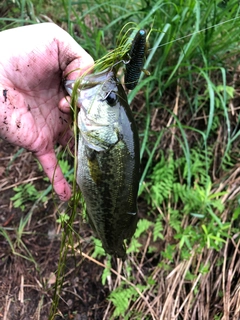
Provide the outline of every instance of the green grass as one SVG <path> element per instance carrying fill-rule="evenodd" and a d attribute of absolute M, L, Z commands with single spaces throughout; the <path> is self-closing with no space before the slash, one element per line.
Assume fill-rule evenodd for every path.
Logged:
<path fill-rule="evenodd" d="M 133 106 L 139 128 L 141 147 L 142 173 L 139 192 L 140 199 L 147 204 L 147 210 L 141 212 L 144 218 L 140 220 L 137 231 L 129 248 L 129 261 L 120 270 L 126 272 L 131 285 L 121 280 L 108 298 L 112 307 L 106 317 L 115 317 L 137 319 L 165 319 L 171 314 L 182 319 L 181 314 L 189 314 L 189 318 L 202 310 L 197 301 L 213 300 L 220 305 L 222 314 L 227 311 L 234 313 L 234 305 L 230 308 L 220 297 L 220 290 L 224 296 L 226 289 L 223 271 L 229 268 L 230 263 L 227 254 L 236 262 L 236 250 L 231 243 L 239 243 L 239 198 L 234 181 L 236 174 L 239 151 L 237 140 L 239 136 L 239 113 L 234 104 L 237 89 L 236 72 L 239 62 L 239 45 L 240 13 L 239 0 L 219 1 L 190 0 L 180 1 L 131 1 L 78 1 L 62 0 L 61 3 L 52 0 L 53 6 L 43 1 L 10 1 L 9 15 L 0 18 L 1 28 L 4 29 L 19 25 L 45 21 L 47 16 L 64 28 L 97 60 L 101 58 L 118 45 L 120 32 L 125 24 L 130 27 L 129 39 L 134 28 L 145 28 L 149 34 L 149 46 L 144 67 L 152 74 L 147 77 L 143 72 L 137 86 L 128 96 L 129 101 Z M 60 221 L 65 231 L 63 237 L 58 275 L 59 282 L 64 274 L 64 260 L 72 242 L 71 237 L 77 204 L 79 196 L 74 182 L 74 197 L 67 216 Z M 56 286 L 54 302 L 51 317 L 53 318 L 56 311 L 61 287 Z M 210 287 L 206 297 L 199 288 L 208 282 Z M 210 319 L 215 319 L 214 302 L 208 310 Z M 101 258 L 103 252 L 97 245 L 93 256 Z M 153 299 L 159 299 L 162 312 L 157 309 Z M 111 271 L 107 268 L 103 276 L 104 282 Z M 148 271 L 144 267 L 144 263 L 152 264 Z M 218 280 L 218 285 L 213 287 L 213 279 Z M 147 302 L 145 296 L 151 296 L 152 300 Z M 235 283 L 233 278 L 231 284 L 234 290 Z M 127 299 L 121 299 L 125 291 Z M 177 298 L 176 302 L 171 305 L 170 301 Z M 214 278 L 217 271 L 218 279 Z M 160 291 L 165 293 L 158 296 Z"/>

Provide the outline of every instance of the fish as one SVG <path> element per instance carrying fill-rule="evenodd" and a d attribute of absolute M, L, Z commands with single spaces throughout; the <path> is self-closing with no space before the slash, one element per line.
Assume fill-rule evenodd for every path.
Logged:
<path fill-rule="evenodd" d="M 127 89 L 132 90 L 135 88 L 138 82 L 141 72 L 143 68 L 145 55 L 146 43 L 146 31 L 142 29 L 140 30 L 139 30 L 135 36 L 131 46 L 130 52 L 127 54 L 130 56 L 130 60 L 126 63 L 125 82 L 125 85 Z"/>
<path fill-rule="evenodd" d="M 126 253 L 125 238 L 129 241 L 135 232 L 138 220 L 137 205 L 137 199 L 139 183 L 140 161 L 138 130 L 128 103 L 126 93 L 117 78 L 114 69 L 108 69 L 98 73 L 85 76 L 78 87 L 78 103 L 80 107 L 78 118 L 79 135 L 78 140 L 78 158 L 77 181 L 86 204 L 88 220 L 97 237 L 101 240 L 105 252 L 118 258 L 126 260 Z M 71 95 L 75 80 L 69 80 L 65 82 L 66 91 Z"/>

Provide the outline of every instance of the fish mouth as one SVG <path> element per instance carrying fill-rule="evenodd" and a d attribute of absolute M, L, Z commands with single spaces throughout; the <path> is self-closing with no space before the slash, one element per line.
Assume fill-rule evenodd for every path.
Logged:
<path fill-rule="evenodd" d="M 84 77 L 74 80 L 69 80 L 65 81 L 64 85 L 67 92 L 71 97 L 76 83 L 78 81 L 77 94 L 78 98 L 77 99 L 78 104 L 81 109 L 84 110 L 85 118 L 90 125 L 95 125 L 102 126 L 109 125 L 106 123 L 99 123 L 92 119 L 88 117 L 86 108 L 84 106 L 86 101 L 90 101 L 89 102 L 93 101 L 94 97 L 101 96 L 101 92 L 102 88 L 106 86 L 106 92 L 100 99 L 105 100 L 111 90 L 108 91 L 108 81 L 110 88 L 112 83 L 111 79 L 115 76 L 113 72 L 110 68 L 98 73 L 85 75 Z"/>
<path fill-rule="evenodd" d="M 93 88 L 98 85 L 103 83 L 109 80 L 114 74 L 111 68 L 108 68 L 98 73 L 94 73 L 85 75 L 80 81 L 78 89 L 79 93 L 84 90 L 92 89 Z M 73 89 L 75 82 L 79 79 L 74 79 L 76 80 L 66 80 L 64 83 L 65 89 L 71 97 Z"/>
<path fill-rule="evenodd" d="M 88 89 L 93 87 L 104 82 L 109 80 L 113 75 L 113 72 L 110 67 L 98 73 L 94 73 L 84 76 L 82 83 L 81 81 L 80 89 L 82 84 L 83 88 L 84 89 Z"/>

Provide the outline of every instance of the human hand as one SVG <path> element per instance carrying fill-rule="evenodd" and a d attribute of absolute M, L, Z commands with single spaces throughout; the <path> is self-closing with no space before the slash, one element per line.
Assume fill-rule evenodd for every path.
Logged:
<path fill-rule="evenodd" d="M 73 146 L 72 133 L 70 128 L 71 120 L 70 113 L 65 111 L 69 109 L 62 84 L 62 80 L 66 75 L 68 79 L 75 79 L 93 65 L 93 60 L 75 41 L 68 33 L 53 23 L 42 23 L 34 25 L 21 27 L 0 32 L 0 136 L 11 143 L 32 151 L 41 164 L 60 199 L 66 201 L 71 197 L 71 190 L 57 162 L 54 146 L 56 142 L 64 146 L 69 143 Z"/>

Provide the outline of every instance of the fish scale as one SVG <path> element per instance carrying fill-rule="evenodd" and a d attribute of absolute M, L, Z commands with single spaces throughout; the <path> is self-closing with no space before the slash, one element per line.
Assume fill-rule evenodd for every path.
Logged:
<path fill-rule="evenodd" d="M 85 201 L 90 224 L 98 237 L 101 241 L 106 252 L 124 260 L 126 258 L 125 239 L 130 239 L 135 232 L 138 219 L 137 210 L 137 198 L 139 182 L 139 167 L 140 163 L 139 144 L 137 129 L 133 116 L 127 101 L 127 97 L 123 88 L 117 79 L 113 70 L 105 70 L 103 73 L 86 76 L 81 83 L 78 93 L 78 101 L 81 107 L 78 117 L 79 134 L 78 149 L 78 159 L 77 182 L 80 188 Z M 74 81 L 66 81 L 66 90 L 71 94 Z M 113 93 L 109 99 L 107 98 L 111 92 Z"/>

